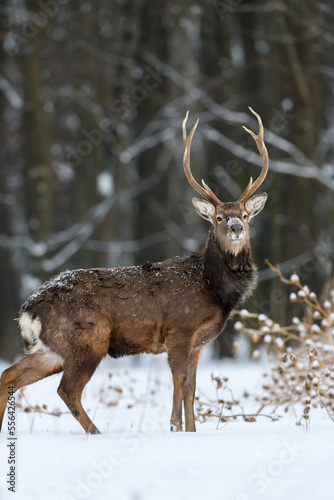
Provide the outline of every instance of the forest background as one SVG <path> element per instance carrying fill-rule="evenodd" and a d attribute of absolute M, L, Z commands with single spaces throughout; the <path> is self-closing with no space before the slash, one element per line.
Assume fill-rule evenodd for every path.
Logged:
<path fill-rule="evenodd" d="M 291 316 L 288 296 L 264 260 L 280 265 L 283 272 L 298 272 L 304 284 L 319 294 L 333 284 L 334 214 L 334 8 L 331 1 L 304 0 L 270 1 L 226 0 L 199 1 L 95 0 L 81 2 L 77 0 L 9 0 L 0 6 L 0 301 L 0 357 L 11 360 L 22 350 L 16 321 L 20 305 L 39 284 L 64 269 L 133 265 L 191 253 L 203 247 L 210 226 L 195 213 L 190 200 L 194 194 L 183 173 L 181 122 L 189 108 L 191 125 L 198 117 L 200 121 L 192 146 L 192 169 L 197 180 L 204 179 L 222 201 L 235 201 L 253 176 L 258 176 L 261 160 L 252 141 L 241 125 L 258 130 L 249 105 L 262 116 L 270 159 L 269 173 L 262 189 L 270 194 L 265 209 L 251 224 L 253 256 L 260 270 L 258 289 L 245 306 L 250 310 L 267 314 L 286 324 Z M 231 324 L 215 346 L 215 356 L 230 354 L 234 336 Z"/>

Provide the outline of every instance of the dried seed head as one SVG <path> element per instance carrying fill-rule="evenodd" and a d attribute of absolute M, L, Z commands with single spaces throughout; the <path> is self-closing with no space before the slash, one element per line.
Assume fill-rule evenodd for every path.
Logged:
<path fill-rule="evenodd" d="M 243 329 L 243 325 L 242 322 L 238 321 L 234 324 L 234 329 L 237 331 L 241 331 Z"/>
<path fill-rule="evenodd" d="M 243 308 L 240 312 L 240 317 L 243 319 L 245 319 L 249 317 L 249 313 L 248 310 L 244 309 Z"/>
<path fill-rule="evenodd" d="M 321 323 L 321 327 L 322 326 L 325 328 L 327 328 L 331 326 L 331 322 L 330 322 L 326 319 L 322 319 Z"/>
<path fill-rule="evenodd" d="M 292 274 L 290 278 L 290 282 L 293 284 L 299 283 L 300 279 L 299 281 L 299 276 L 296 274 Z"/>
<path fill-rule="evenodd" d="M 282 349 L 284 346 L 284 340 L 283 342 L 282 338 L 278 337 L 275 339 L 275 343 L 278 349 Z"/>
<path fill-rule="evenodd" d="M 260 337 L 258 333 L 252 332 L 250 335 L 250 337 L 252 341 L 252 342 L 257 343 L 259 341 Z"/>
<path fill-rule="evenodd" d="M 263 341 L 268 344 L 270 344 L 272 340 L 272 339 L 271 335 L 268 335 L 268 334 L 264 336 Z"/>

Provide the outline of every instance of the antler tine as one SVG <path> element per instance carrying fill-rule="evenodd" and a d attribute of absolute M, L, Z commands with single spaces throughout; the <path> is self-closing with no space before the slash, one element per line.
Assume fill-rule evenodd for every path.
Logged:
<path fill-rule="evenodd" d="M 243 127 L 253 138 L 256 143 L 259 152 L 262 158 L 262 169 L 260 174 L 254 183 L 253 182 L 252 177 L 247 187 L 239 199 L 240 202 L 244 203 L 259 187 L 263 182 L 266 176 L 268 171 L 269 159 L 268 153 L 263 139 L 264 135 L 264 130 L 261 118 L 250 106 L 249 109 L 256 117 L 259 125 L 259 133 L 255 134 L 252 130 L 250 130 L 244 126 Z"/>
<path fill-rule="evenodd" d="M 189 183 L 203 198 L 215 205 L 222 203 L 220 201 L 212 191 L 205 183 L 202 179 L 202 183 L 204 187 L 200 186 L 194 178 L 191 172 L 190 167 L 190 152 L 191 142 L 199 121 L 198 119 L 190 132 L 187 136 L 186 125 L 189 115 L 189 111 L 187 111 L 185 118 L 182 124 L 183 138 L 184 149 L 183 164 L 184 169 L 187 179 Z"/>

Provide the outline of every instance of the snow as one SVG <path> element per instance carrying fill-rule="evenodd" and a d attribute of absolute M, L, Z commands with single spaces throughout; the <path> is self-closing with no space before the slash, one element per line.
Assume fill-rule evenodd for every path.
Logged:
<path fill-rule="evenodd" d="M 17 437 L 16 446 L 16 494 L 7 491 L 8 453 L 7 412 L 5 416 L 3 432 L 0 436 L 0 498 L 20 500 L 64 500 L 83 499 L 106 500 L 198 500 L 203 498 L 212 500 L 299 499 L 308 500 L 326 493 L 330 487 L 334 455 L 333 424 L 321 409 L 312 414 L 308 430 L 296 424 L 297 416 L 287 415 L 275 422 L 263 417 L 252 423 L 239 420 L 219 425 L 215 419 L 197 424 L 197 433 L 169 433 L 169 423 L 172 395 L 172 381 L 165 355 L 116 360 L 105 359 L 85 389 L 83 404 L 94 422 L 101 429 L 102 435 L 86 435 L 72 416 L 66 413 L 58 417 L 38 413 L 17 411 L 16 416 Z M 211 361 L 208 348 L 198 368 L 198 394 L 214 399 L 216 393 L 211 378 L 211 372 L 227 376 L 229 386 L 237 398 L 246 390 L 251 393 L 259 392 L 262 384 L 263 363 L 246 361 Z M 61 376 L 56 375 L 26 388 L 24 392 L 26 400 L 32 405 L 47 405 L 48 410 L 59 409 L 66 411 L 66 407 L 55 392 Z M 7 366 L 0 363 L 0 371 Z"/>
<path fill-rule="evenodd" d="M 114 183 L 113 178 L 111 173 L 107 171 L 102 171 L 97 177 L 97 189 L 99 193 L 103 196 L 111 196 L 114 192 Z"/>

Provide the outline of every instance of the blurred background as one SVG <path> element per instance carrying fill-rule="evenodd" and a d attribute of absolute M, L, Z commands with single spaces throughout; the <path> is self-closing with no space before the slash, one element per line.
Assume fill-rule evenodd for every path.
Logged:
<path fill-rule="evenodd" d="M 0 74 L 1 145 L 0 152 L 0 358 L 11 360 L 23 351 L 16 319 L 21 302 L 42 282 L 64 269 L 133 265 L 188 253 L 203 248 L 210 225 L 195 214 L 191 201 L 194 191 L 186 181 L 182 166 L 183 151 L 181 126 L 186 110 L 190 110 L 189 126 L 201 119 L 192 144 L 192 170 L 197 180 L 204 179 L 222 201 L 236 201 L 252 176 L 258 176 L 261 161 L 254 144 L 241 125 L 257 130 L 257 123 L 247 106 L 254 108 L 262 117 L 270 160 L 269 173 L 262 189 L 270 195 L 265 209 L 251 224 L 253 257 L 261 272 L 258 288 L 245 307 L 271 316 L 284 325 L 291 314 L 287 293 L 264 262 L 264 258 L 281 265 L 283 273 L 298 272 L 301 280 L 317 293 L 331 285 L 334 241 L 334 148 L 334 6 L 330 0 L 220 0 L 200 1 L 90 0 L 6 0 L 0 6 L 1 25 Z M 215 356 L 229 355 L 232 346 L 233 324 L 215 344 Z"/>

